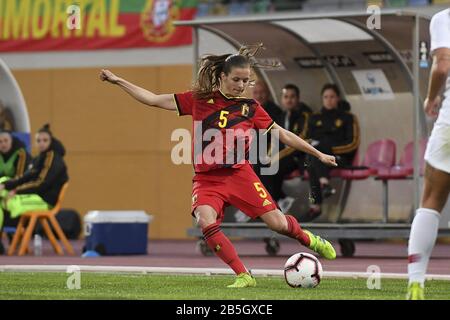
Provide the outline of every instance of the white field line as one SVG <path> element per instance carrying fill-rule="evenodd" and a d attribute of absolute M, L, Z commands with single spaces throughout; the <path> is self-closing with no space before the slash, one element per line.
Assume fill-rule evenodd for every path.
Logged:
<path fill-rule="evenodd" d="M 78 265 L 80 271 L 85 272 L 112 273 L 145 274 L 178 274 L 201 275 L 232 275 L 233 273 L 230 269 L 224 268 L 196 268 L 162 267 L 104 266 Z M 69 265 L 0 265 L 0 272 L 67 272 Z M 329 271 L 324 273 L 324 278 L 367 278 L 374 274 L 365 272 L 343 272 Z M 252 274 L 258 276 L 283 276 L 283 270 L 271 269 L 251 269 Z M 407 274 L 399 273 L 381 273 L 380 278 L 399 279 L 408 279 Z M 427 280 L 443 280 L 450 281 L 450 275 L 433 275 L 431 274 L 426 276 Z"/>

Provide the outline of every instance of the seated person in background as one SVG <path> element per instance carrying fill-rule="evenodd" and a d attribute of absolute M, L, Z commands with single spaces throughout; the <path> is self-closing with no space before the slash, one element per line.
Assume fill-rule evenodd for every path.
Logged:
<path fill-rule="evenodd" d="M 0 101 L 0 130 L 10 131 L 14 131 L 15 129 L 14 117 L 9 108 L 5 107 L 1 100 Z"/>
<path fill-rule="evenodd" d="M 360 137 L 358 121 L 354 115 L 348 112 L 340 110 L 338 106 L 340 98 L 340 92 L 337 86 L 333 84 L 325 84 L 321 91 L 322 100 L 323 106 L 320 112 L 312 114 L 309 119 L 307 137 L 312 145 L 322 152 L 335 155 L 338 166 L 343 167 L 351 165 L 352 161 L 360 142 Z M 312 203 L 309 212 L 310 221 L 321 214 L 321 204 L 323 199 L 328 197 L 336 192 L 329 184 L 330 175 L 329 175 L 331 168 L 325 166 L 311 157 L 307 157 L 307 169 L 309 176 Z"/>
<path fill-rule="evenodd" d="M 0 177 L 17 178 L 23 175 L 31 161 L 31 157 L 26 150 L 26 146 L 21 140 L 14 136 L 8 131 L 0 131 Z"/>
<path fill-rule="evenodd" d="M 252 93 L 252 98 L 260 103 L 264 109 L 269 115 L 277 124 L 281 123 L 282 111 L 279 106 L 272 101 L 270 92 L 266 84 L 262 80 L 257 80 L 253 88 Z M 258 156 L 257 162 L 252 165 L 253 169 L 257 175 L 260 175 L 260 169 L 262 165 Z M 270 144 L 271 136 L 269 131 L 267 138 L 269 142 L 267 147 L 270 151 Z M 259 147 L 259 138 L 257 135 L 255 138 L 255 145 Z"/>
<path fill-rule="evenodd" d="M 8 131 L 0 131 L 0 178 L 17 178 L 23 175 L 31 161 L 31 157 L 26 150 L 25 144 L 19 139 L 15 137 Z M 9 214 L 5 212 L 4 219 L 4 226 L 16 227 L 17 223 L 17 219 L 11 219 Z M 4 253 L 3 247 L 0 241 L 0 254 Z M 0 227 L 0 236 L 2 232 L 2 227 Z"/>
<path fill-rule="evenodd" d="M 25 212 L 32 211 L 47 210 L 54 206 L 57 202 L 60 191 L 62 187 L 68 180 L 67 168 L 63 158 L 65 154 L 65 150 L 61 142 L 54 137 L 50 130 L 49 125 L 46 125 L 36 133 L 36 142 L 39 150 L 39 154 L 33 161 L 29 169 L 20 177 L 12 179 L 5 177 L 0 178 L 0 229 L 3 225 L 4 211 L 10 212 L 11 218 L 16 218 Z"/>
<path fill-rule="evenodd" d="M 282 186 L 285 176 L 298 169 L 302 172 L 304 171 L 305 154 L 290 147 L 286 147 L 280 142 L 279 149 L 279 153 L 272 156 L 273 161 L 280 161 L 279 165 L 279 169 L 277 173 L 273 175 L 260 175 L 261 180 L 276 202 L 278 202 L 281 210 L 285 213 L 290 207 L 295 199 L 285 196 L 282 190 Z M 295 84 L 286 84 L 282 90 L 281 101 L 283 111 L 279 125 L 304 139 L 306 135 L 308 121 L 311 110 L 307 105 L 300 103 L 300 90 Z"/>
<path fill-rule="evenodd" d="M 275 122 L 279 123 L 279 118 L 283 112 L 280 107 L 273 102 L 270 97 L 271 97 L 269 90 L 266 84 L 262 80 L 257 80 L 253 89 L 252 93 L 253 99 L 257 100 L 261 104 L 265 110 L 269 115 Z"/>
<path fill-rule="evenodd" d="M 294 109 L 301 113 L 304 112 L 310 114 L 312 113 L 312 109 L 305 103 L 301 100 L 301 94 L 300 90 L 297 85 L 291 84 L 287 84 L 283 87 L 282 94 L 282 99 L 284 98 L 285 99 L 285 103 L 282 102 L 284 112 L 285 110 L 285 106 L 289 104 L 297 104 L 297 105 Z"/>

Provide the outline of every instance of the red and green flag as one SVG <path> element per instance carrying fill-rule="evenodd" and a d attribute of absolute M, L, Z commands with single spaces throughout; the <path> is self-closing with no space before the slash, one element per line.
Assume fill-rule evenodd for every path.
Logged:
<path fill-rule="evenodd" d="M 193 41 L 190 27 L 174 27 L 173 22 L 177 20 L 190 20 L 194 18 L 196 12 L 197 0 L 0 0 L 0 52 L 29 51 L 80 50 L 111 49 L 149 47 L 162 47 L 188 45 Z"/>

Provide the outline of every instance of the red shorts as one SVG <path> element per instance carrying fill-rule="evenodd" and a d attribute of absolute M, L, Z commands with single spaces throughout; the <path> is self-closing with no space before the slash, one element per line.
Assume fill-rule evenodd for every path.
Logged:
<path fill-rule="evenodd" d="M 237 168 L 223 168 L 196 174 L 193 179 L 192 206 L 192 214 L 194 217 L 194 210 L 201 205 L 208 205 L 215 209 L 218 215 L 217 220 L 219 223 L 223 220 L 225 207 L 231 205 L 237 208 L 250 217 L 254 219 L 270 211 L 277 209 L 276 203 L 261 182 L 249 163 Z"/>

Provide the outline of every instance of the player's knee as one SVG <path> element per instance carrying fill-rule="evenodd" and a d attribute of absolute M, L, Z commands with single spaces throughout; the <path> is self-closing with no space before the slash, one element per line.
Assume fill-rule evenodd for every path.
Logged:
<path fill-rule="evenodd" d="M 421 206 L 425 208 L 426 208 L 432 209 L 438 212 L 442 211 L 447 201 L 448 195 L 448 191 L 446 190 L 438 190 L 434 189 L 436 190 L 429 190 L 429 192 L 424 192 L 423 194 Z"/>
<path fill-rule="evenodd" d="M 208 213 L 198 211 L 200 212 L 195 212 L 196 220 L 198 226 L 203 229 L 215 223 L 216 221 L 216 216 L 213 214 Z"/>
<path fill-rule="evenodd" d="M 431 209 L 438 212 L 439 213 L 442 211 L 445 205 L 447 198 L 443 199 L 441 198 L 429 197 L 425 197 L 422 201 L 421 207 L 429 209 Z"/>
<path fill-rule="evenodd" d="M 203 229 L 206 228 L 216 222 L 210 219 L 204 218 L 199 218 L 197 221 L 197 225 L 201 228 Z"/>
<path fill-rule="evenodd" d="M 287 223 L 285 220 L 284 216 L 280 216 L 280 217 L 271 221 L 268 225 L 268 226 L 271 230 L 281 234 L 283 234 L 287 232 Z"/>

